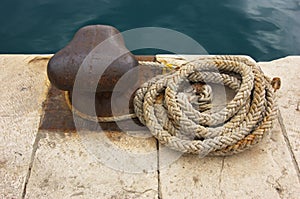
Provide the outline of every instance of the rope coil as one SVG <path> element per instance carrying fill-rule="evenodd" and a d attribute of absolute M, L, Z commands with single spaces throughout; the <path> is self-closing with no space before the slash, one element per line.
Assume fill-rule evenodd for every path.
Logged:
<path fill-rule="evenodd" d="M 276 108 L 274 105 L 274 93 L 271 87 L 271 80 L 265 76 L 257 64 L 245 58 L 234 56 L 216 56 L 214 57 L 197 59 L 184 64 L 176 71 L 172 73 L 156 77 L 142 85 L 136 92 L 134 100 L 134 104 L 135 112 L 141 122 L 148 127 L 151 133 L 163 144 L 173 149 L 186 153 L 190 153 L 197 154 L 201 156 L 210 155 L 228 155 L 240 152 L 259 142 L 272 127 L 272 123 L 276 115 Z M 219 111 L 210 113 L 210 110 L 202 111 L 198 111 L 204 106 L 211 105 L 211 101 L 205 92 L 209 91 L 208 86 L 202 89 L 202 95 L 199 95 L 199 101 L 204 102 L 197 110 L 191 101 L 184 92 L 180 90 L 180 85 L 187 80 L 192 83 L 206 83 L 223 84 L 236 92 L 235 97 Z"/>
<path fill-rule="evenodd" d="M 76 114 L 85 119 L 100 122 L 106 122 L 130 119 L 137 116 L 141 122 L 148 127 L 153 136 L 157 138 L 160 143 L 178 151 L 195 154 L 202 156 L 210 155 L 217 156 L 234 154 L 245 150 L 262 140 L 262 139 L 272 127 L 273 121 L 277 115 L 276 107 L 274 103 L 274 92 L 271 85 L 271 80 L 265 76 L 257 64 L 245 58 L 236 56 L 214 56 L 199 58 L 191 61 L 187 61 L 181 65 L 164 64 L 156 62 L 140 62 L 140 64 L 153 65 L 160 67 L 167 67 L 173 72 L 157 76 L 145 83 L 136 91 L 134 99 L 134 106 L 135 114 L 107 117 L 95 117 L 84 114 L 72 107 L 67 91 L 66 98 L 68 105 Z M 222 105 L 216 105 L 213 101 L 215 94 L 210 84 L 218 84 L 232 89 L 236 94 L 231 101 Z"/>

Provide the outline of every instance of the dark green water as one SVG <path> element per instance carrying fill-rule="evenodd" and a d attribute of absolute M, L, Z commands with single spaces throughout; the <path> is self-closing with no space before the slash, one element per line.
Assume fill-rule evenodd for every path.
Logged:
<path fill-rule="evenodd" d="M 258 60 L 268 60 L 294 54 L 300 54 L 300 0 L 189 0 L 185 1 L 157 0 L 44 0 L 2 0 L 0 8 L 0 53 L 54 53 L 66 45 L 80 27 L 91 24 L 107 24 L 112 25 L 122 31 L 134 28 L 149 26 L 161 27 L 173 29 L 188 35 L 197 41 L 211 54 L 247 54 Z M 160 51 L 151 50 L 155 53 Z"/>

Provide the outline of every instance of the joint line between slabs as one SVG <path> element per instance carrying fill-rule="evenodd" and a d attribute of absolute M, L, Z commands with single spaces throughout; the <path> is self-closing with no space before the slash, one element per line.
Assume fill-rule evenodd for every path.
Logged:
<path fill-rule="evenodd" d="M 286 128 L 284 124 L 284 122 L 280 111 L 278 108 L 278 119 L 280 126 L 281 129 L 283 134 L 284 140 L 287 146 L 289 152 L 292 159 L 293 164 L 295 168 L 297 175 L 299 183 L 300 181 L 300 169 L 296 159 L 296 157 L 292 149 L 292 147 L 289 139 L 287 133 Z"/>
<path fill-rule="evenodd" d="M 36 135 L 36 137 L 33 145 L 30 161 L 27 173 L 25 180 L 24 186 L 22 194 L 22 199 L 24 199 L 26 195 L 27 187 L 31 174 L 32 170 L 33 164 L 35 157 L 38 147 L 38 144 L 41 138 L 41 135 L 39 131 L 38 131 Z"/>

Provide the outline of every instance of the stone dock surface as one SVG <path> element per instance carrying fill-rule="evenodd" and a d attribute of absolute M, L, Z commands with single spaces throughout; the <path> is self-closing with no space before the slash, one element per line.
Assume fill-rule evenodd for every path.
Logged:
<path fill-rule="evenodd" d="M 72 118 L 60 92 L 51 86 L 47 78 L 46 68 L 50 55 L 0 55 L 0 198 L 112 198 L 158 198 L 162 199 L 185 198 L 286 198 L 296 199 L 300 197 L 300 175 L 299 171 L 300 155 L 300 56 L 291 56 L 268 62 L 260 62 L 259 64 L 266 75 L 270 77 L 280 77 L 282 82 L 281 88 L 277 93 L 277 101 L 279 112 L 272 131 L 268 137 L 251 149 L 236 155 L 225 157 L 209 157 L 201 158 L 191 155 L 183 155 L 169 164 L 163 165 L 164 156 L 159 153 L 151 160 L 156 162 L 153 171 L 147 171 L 134 173 L 122 171 L 104 164 L 86 146 L 83 136 L 78 134 L 69 122 Z M 120 149 L 134 153 L 144 153 L 155 151 L 160 147 L 152 136 L 144 139 L 117 132 L 107 132 L 105 136 Z M 93 134 L 88 134 L 93 141 Z M 129 166 L 133 162 L 127 162 Z"/>

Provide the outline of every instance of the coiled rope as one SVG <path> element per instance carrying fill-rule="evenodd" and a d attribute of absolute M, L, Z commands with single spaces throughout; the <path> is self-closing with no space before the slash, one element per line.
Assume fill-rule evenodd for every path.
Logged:
<path fill-rule="evenodd" d="M 236 56 L 215 56 L 213 57 L 198 58 L 194 60 L 186 62 L 170 73 L 158 76 L 145 83 L 136 91 L 134 99 L 134 109 L 136 115 L 142 123 L 147 126 L 152 134 L 157 138 L 160 143 L 178 151 L 195 154 L 202 156 L 209 155 L 228 155 L 237 153 L 243 151 L 261 141 L 262 139 L 272 127 L 272 124 L 277 114 L 276 107 L 274 103 L 274 92 L 271 85 L 271 80 L 265 76 L 257 64 L 245 58 Z M 236 93 L 233 99 L 228 103 L 218 107 L 213 104 L 213 92 L 209 84 L 219 84 L 233 89 Z M 106 121 L 113 120 L 128 119 L 134 117 L 135 115 L 126 115 L 121 118 L 115 117 L 104 118 L 98 117 L 91 118 L 77 111 L 78 116 L 91 120 Z"/>

